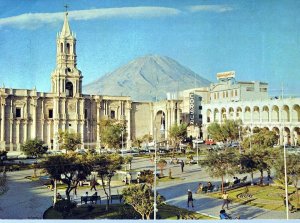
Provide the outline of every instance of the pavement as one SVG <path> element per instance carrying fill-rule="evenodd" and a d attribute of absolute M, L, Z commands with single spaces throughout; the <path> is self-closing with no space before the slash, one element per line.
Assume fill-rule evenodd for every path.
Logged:
<path fill-rule="evenodd" d="M 24 177 L 33 175 L 33 170 L 23 170 L 25 171 L 7 172 L 9 190 L 4 194 L 0 196 L 0 219 L 42 219 L 44 211 L 52 205 L 53 192 L 43 185 L 38 181 L 30 181 Z M 195 207 L 189 209 L 212 217 L 218 220 L 223 200 L 211 198 L 203 194 L 194 194 L 199 182 L 205 183 L 210 181 L 214 184 L 219 184 L 221 179 L 212 179 L 205 170 L 201 169 L 198 165 L 185 165 L 183 174 L 179 164 L 175 165 L 168 165 L 164 173 L 168 175 L 168 169 L 171 168 L 173 177 L 178 179 L 161 183 L 157 187 L 158 192 L 166 198 L 166 203 L 187 209 L 187 190 L 191 189 L 193 193 Z M 286 214 L 284 211 L 268 210 L 251 206 L 234 203 L 230 203 L 229 210 L 225 211 L 234 217 L 239 215 L 241 219 L 286 219 Z M 140 159 L 142 158 L 133 161 L 132 168 L 134 169 L 153 168 L 153 163 L 148 159 Z M 80 196 L 89 190 L 89 194 L 94 193 L 87 188 L 79 188 L 77 202 Z M 112 186 L 112 194 L 116 194 L 121 192 L 123 186 Z M 300 219 L 300 212 L 288 214 L 290 219 Z M 98 193 L 101 197 L 106 197 L 101 187 L 97 185 Z M 65 192 L 62 190 L 57 191 L 64 196 Z"/>

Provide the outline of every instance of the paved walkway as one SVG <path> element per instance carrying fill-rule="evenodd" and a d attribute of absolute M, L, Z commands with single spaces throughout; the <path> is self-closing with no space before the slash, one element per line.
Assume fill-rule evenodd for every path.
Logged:
<path fill-rule="evenodd" d="M 9 190 L 0 197 L 0 219 L 41 219 L 45 210 L 52 205 L 53 192 L 40 184 L 40 182 L 35 182 L 25 179 L 25 176 L 30 176 L 34 172 L 31 170 L 24 170 L 26 171 L 9 172 L 7 173 Z M 158 192 L 165 196 L 168 203 L 179 207 L 186 208 L 187 190 L 190 189 L 195 193 L 199 181 L 206 182 L 210 180 L 213 184 L 219 182 L 217 178 L 215 181 L 208 176 L 206 172 L 196 165 L 186 166 L 184 171 L 182 174 L 179 165 L 172 165 L 172 176 L 181 178 L 177 180 L 161 183 L 158 186 Z M 286 219 L 285 211 L 272 211 L 250 206 L 237 204 L 230 204 L 230 210 L 227 212 L 235 216 L 240 215 L 242 219 Z M 222 200 L 208 197 L 202 194 L 194 194 L 195 202 L 194 201 L 195 208 L 192 210 L 215 217 L 217 220 L 222 204 Z M 141 168 L 146 166 L 151 169 L 153 164 L 149 163 L 149 159 L 142 159 L 137 161 L 133 164 L 133 168 Z M 290 213 L 290 219 L 300 219 L 300 212 Z M 87 188 L 80 188 L 78 191 L 78 197 L 88 191 L 91 193 Z M 123 187 L 117 186 L 112 188 L 112 193 L 116 194 L 118 190 L 120 193 Z M 106 197 L 101 187 L 98 186 L 98 194 L 102 197 Z M 63 196 L 64 194 L 64 190 L 58 190 Z M 167 174 L 168 170 L 164 172 Z"/>

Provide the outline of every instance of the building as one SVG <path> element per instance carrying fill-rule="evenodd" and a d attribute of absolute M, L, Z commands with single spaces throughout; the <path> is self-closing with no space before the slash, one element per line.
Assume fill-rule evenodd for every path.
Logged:
<path fill-rule="evenodd" d="M 217 74 L 218 81 L 220 82 L 211 84 L 209 89 L 210 99 L 208 103 L 203 103 L 202 110 L 203 121 L 202 124 L 203 134 L 204 138 L 209 138 L 207 131 L 207 126 L 211 123 L 215 122 L 222 123 L 225 119 L 242 120 L 243 126 L 249 130 L 249 134 L 252 134 L 254 128 L 266 128 L 275 131 L 279 136 L 279 144 L 287 143 L 293 145 L 300 144 L 300 98 L 286 98 L 282 97 L 278 98 L 270 98 L 268 94 L 268 84 L 260 82 L 236 82 L 234 72 L 225 72 Z"/>
<path fill-rule="evenodd" d="M 37 92 L 36 89 L 13 89 L 4 87 L 0 88 L 0 149 L 10 151 L 19 151 L 22 144 L 29 139 L 37 138 L 42 140 L 47 144 L 49 149 L 59 149 L 58 136 L 58 130 L 69 131 L 80 133 L 83 147 L 91 146 L 95 148 L 99 148 L 101 144 L 100 131 L 100 119 L 114 119 L 126 122 L 126 132 L 128 136 L 126 140 L 127 147 L 131 146 L 131 141 L 146 134 L 152 134 L 156 140 L 162 140 L 167 137 L 169 128 L 172 124 L 181 122 L 181 110 L 178 100 L 169 100 L 161 102 L 133 102 L 129 96 L 86 95 L 82 93 L 82 87 L 83 77 L 81 72 L 77 67 L 76 40 L 75 34 L 71 31 L 68 19 L 68 14 L 66 11 L 62 30 L 57 34 L 56 47 L 56 66 L 51 76 L 51 92 L 47 93 L 43 92 Z"/>

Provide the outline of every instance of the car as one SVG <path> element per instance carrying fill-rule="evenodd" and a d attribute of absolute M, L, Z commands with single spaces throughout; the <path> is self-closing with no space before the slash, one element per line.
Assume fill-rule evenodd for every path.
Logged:
<path fill-rule="evenodd" d="M 208 145 L 215 145 L 216 143 L 211 139 L 207 139 L 206 141 L 205 139 L 205 144 Z"/>
<path fill-rule="evenodd" d="M 17 158 L 20 159 L 25 159 L 29 158 L 29 156 L 23 153 L 20 154 L 20 156 L 19 154 Z"/>

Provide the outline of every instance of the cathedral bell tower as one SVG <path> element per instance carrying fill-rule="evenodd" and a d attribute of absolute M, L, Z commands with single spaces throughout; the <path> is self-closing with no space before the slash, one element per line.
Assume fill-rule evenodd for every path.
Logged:
<path fill-rule="evenodd" d="M 51 92 L 58 96 L 67 97 L 79 97 L 82 93 L 82 80 L 83 76 L 81 75 L 81 71 L 77 69 L 76 43 L 76 38 L 75 34 L 71 31 L 68 20 L 68 12 L 65 13 L 64 23 L 61 31 L 57 35 L 57 46 L 56 67 L 51 76 Z"/>

